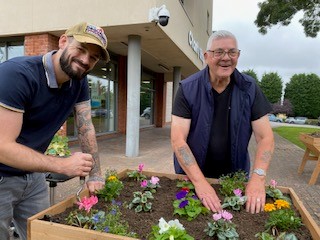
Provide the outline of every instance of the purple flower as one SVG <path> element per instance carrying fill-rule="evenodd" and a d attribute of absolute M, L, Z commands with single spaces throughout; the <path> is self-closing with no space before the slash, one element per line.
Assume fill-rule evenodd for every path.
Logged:
<path fill-rule="evenodd" d="M 140 184 L 142 188 L 143 188 L 147 187 L 148 183 L 148 181 L 147 180 L 143 180 L 143 182 L 142 180 Z"/>
<path fill-rule="evenodd" d="M 176 199 L 181 200 L 179 199 L 185 198 L 188 193 L 189 192 L 183 190 L 179 192 L 176 194 Z"/>
<path fill-rule="evenodd" d="M 109 227 L 107 226 L 104 230 L 104 232 L 108 233 L 109 231 Z"/>
<path fill-rule="evenodd" d="M 157 177 L 152 176 L 150 182 L 154 185 L 156 185 L 158 183 L 160 179 Z"/>
<path fill-rule="evenodd" d="M 138 171 L 141 173 L 143 171 L 144 165 L 143 163 L 140 163 L 138 167 Z"/>
<path fill-rule="evenodd" d="M 270 186 L 273 188 L 276 188 L 277 184 L 276 180 L 272 179 L 270 182 Z"/>
<path fill-rule="evenodd" d="M 95 223 L 98 223 L 99 221 L 99 216 L 100 215 L 96 214 L 92 217 L 92 221 Z"/>
<path fill-rule="evenodd" d="M 217 213 L 213 214 L 213 220 L 215 221 L 219 221 L 217 220 L 221 219 L 222 215 L 221 217 L 221 213 Z"/>
<path fill-rule="evenodd" d="M 179 205 L 179 208 L 183 208 L 187 205 L 188 205 L 189 200 L 188 202 L 188 200 L 186 200 L 182 201 Z"/>
<path fill-rule="evenodd" d="M 114 209 L 113 208 L 110 212 L 111 215 L 116 215 L 117 211 Z"/>
<path fill-rule="evenodd" d="M 223 218 L 227 221 L 231 221 L 231 220 L 233 217 L 234 216 L 230 213 L 224 210 L 221 212 L 222 219 Z"/>
<path fill-rule="evenodd" d="M 236 196 L 241 197 L 242 196 L 242 192 L 241 189 L 237 189 L 233 190 L 233 192 Z"/>

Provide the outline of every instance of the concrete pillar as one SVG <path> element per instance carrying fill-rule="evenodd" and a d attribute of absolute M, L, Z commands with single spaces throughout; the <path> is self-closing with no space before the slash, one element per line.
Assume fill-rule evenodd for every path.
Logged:
<path fill-rule="evenodd" d="M 179 87 L 179 83 L 181 79 L 181 67 L 177 66 L 176 65 L 173 69 L 173 89 L 172 104 L 174 103 L 174 99 L 177 91 Z"/>
<path fill-rule="evenodd" d="M 137 157 L 139 154 L 139 133 L 140 125 L 139 121 L 140 117 L 140 99 L 141 59 L 141 37 L 136 35 L 130 35 L 128 38 L 128 54 L 127 77 L 127 108 L 126 139 L 126 157 Z"/>

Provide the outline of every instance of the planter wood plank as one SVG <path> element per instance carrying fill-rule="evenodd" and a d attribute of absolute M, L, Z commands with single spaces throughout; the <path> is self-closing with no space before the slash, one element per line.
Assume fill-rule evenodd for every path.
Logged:
<path fill-rule="evenodd" d="M 133 240 L 137 238 L 132 238 L 85 229 L 41 220 L 46 215 L 54 215 L 62 212 L 74 205 L 77 201 L 76 196 L 71 196 L 65 200 L 52 206 L 49 208 L 35 215 L 28 219 L 28 240 L 66 240 L 64 239 L 73 240 L 103 240 L 107 239 L 110 240 Z M 304 206 L 302 202 L 295 193 L 292 188 L 278 187 L 282 192 L 289 194 L 295 207 L 299 211 L 303 223 L 309 230 L 314 240 L 315 239 L 320 239 L 320 229 L 307 210 Z M 169 174 L 165 173 L 151 172 L 144 171 L 143 173 L 149 177 L 154 176 L 163 177 L 167 177 L 171 179 L 183 179 L 185 175 Z M 133 171 L 128 169 L 121 172 L 118 175 L 120 179 L 126 176 L 128 171 Z M 89 196 L 89 192 L 86 188 L 80 193 L 80 197 Z M 209 182 L 213 184 L 218 184 L 218 179 L 208 179 Z"/>
<path fill-rule="evenodd" d="M 301 175 L 308 160 L 309 161 L 317 161 L 316 165 L 310 179 L 309 184 L 310 185 L 314 185 L 317 180 L 318 177 L 320 172 L 320 138 L 316 138 L 312 136 L 309 134 L 304 133 L 300 133 L 299 138 L 306 147 L 306 148 L 300 167 L 299 165 L 298 173 Z"/>

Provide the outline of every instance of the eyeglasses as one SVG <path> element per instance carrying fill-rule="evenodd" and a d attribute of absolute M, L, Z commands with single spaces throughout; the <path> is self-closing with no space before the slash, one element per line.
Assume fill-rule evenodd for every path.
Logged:
<path fill-rule="evenodd" d="M 234 49 L 231 49 L 227 51 L 226 51 L 222 49 L 212 50 L 208 50 L 206 51 L 211 52 L 213 53 L 213 57 L 216 58 L 223 58 L 227 53 L 230 58 L 235 58 L 239 56 L 240 50 L 238 49 L 232 48 Z"/>

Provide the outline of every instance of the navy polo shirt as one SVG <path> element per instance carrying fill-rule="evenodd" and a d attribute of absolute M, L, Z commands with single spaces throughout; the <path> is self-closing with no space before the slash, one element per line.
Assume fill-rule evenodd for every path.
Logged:
<path fill-rule="evenodd" d="M 50 143 L 51 139 L 67 119 L 76 104 L 82 102 L 90 100 L 87 79 L 77 80 L 70 80 L 66 82 L 59 88 L 53 71 L 52 56 L 55 52 L 54 51 L 42 56 L 27 56 L 14 58 L 0 64 L 0 106 L 10 109 L 14 111 L 23 113 L 23 122 L 21 131 L 16 141 L 21 144 L 40 152 L 44 153 Z M 24 175 L 27 172 L 13 168 L 0 163 L 0 176 Z"/>

